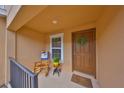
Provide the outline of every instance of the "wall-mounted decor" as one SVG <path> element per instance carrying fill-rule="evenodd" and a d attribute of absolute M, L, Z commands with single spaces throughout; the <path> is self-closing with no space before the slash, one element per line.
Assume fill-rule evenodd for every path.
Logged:
<path fill-rule="evenodd" d="M 88 43 L 88 38 L 86 36 L 82 36 L 78 38 L 77 43 L 83 46 L 86 45 L 87 41 Z"/>

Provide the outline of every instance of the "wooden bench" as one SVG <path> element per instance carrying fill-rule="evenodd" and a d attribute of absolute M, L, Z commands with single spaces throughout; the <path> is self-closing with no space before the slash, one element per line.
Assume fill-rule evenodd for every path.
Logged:
<path fill-rule="evenodd" d="M 41 72 L 43 72 L 45 75 L 46 77 L 48 75 L 50 68 L 50 61 L 38 61 L 40 62 L 35 62 L 34 71 L 34 73 L 39 74 Z"/>

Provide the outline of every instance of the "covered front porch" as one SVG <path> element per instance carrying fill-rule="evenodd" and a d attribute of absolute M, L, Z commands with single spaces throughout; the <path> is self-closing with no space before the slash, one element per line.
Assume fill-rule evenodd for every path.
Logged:
<path fill-rule="evenodd" d="M 17 13 L 15 17 L 12 22 L 8 19 L 8 30 L 6 31 L 7 35 L 6 42 L 7 42 L 6 46 L 7 50 L 6 57 L 6 71 L 5 80 L 7 85 L 10 80 L 11 82 L 11 77 L 10 68 L 12 68 L 10 64 L 10 60 L 9 57 L 14 58 L 15 62 L 20 64 L 25 67 L 21 70 L 28 69 L 26 72 L 27 73 L 31 72 L 31 76 L 33 76 L 33 81 L 31 82 L 35 82 L 34 85 L 37 84 L 36 86 L 40 88 L 45 87 L 54 87 L 65 88 L 70 87 L 68 88 L 75 87 L 82 88 L 87 86 L 80 85 L 78 80 L 77 82 L 79 83 L 72 82 L 72 78 L 74 74 L 88 79 L 91 81 L 92 87 L 104 87 L 109 86 L 107 87 L 116 86 L 121 86 L 119 82 L 115 81 L 118 80 L 118 76 L 123 76 L 119 74 L 117 77 L 115 74 L 121 71 L 116 70 L 116 72 L 113 72 L 115 68 L 112 67 L 114 66 L 110 66 L 111 62 L 115 62 L 116 63 L 112 56 L 108 55 L 108 53 L 104 51 L 111 51 L 112 55 L 118 58 L 121 56 L 117 55 L 113 55 L 115 50 L 116 50 L 116 47 L 109 48 L 112 44 L 113 45 L 111 41 L 116 41 L 111 38 L 118 37 L 118 33 L 116 33 L 116 29 L 112 29 L 113 25 L 117 26 L 117 28 L 119 28 L 117 24 L 115 22 L 120 23 L 121 20 L 118 18 L 122 17 L 123 19 L 123 8 L 119 6 L 23 6 L 17 7 L 19 8 L 16 8 Z M 93 59 L 95 63 L 93 64 L 90 63 L 91 59 L 87 55 L 83 61 L 77 59 L 82 59 L 77 56 L 77 57 L 76 62 L 80 61 L 80 62 L 88 61 L 90 65 L 94 65 L 95 69 L 94 68 L 90 69 L 89 70 L 88 68 L 89 72 L 93 69 L 93 72 L 94 76 L 91 75 L 91 74 L 79 71 L 80 69 L 75 68 L 73 62 L 76 61 L 72 58 L 74 58 L 73 48 L 73 37 L 72 33 L 78 32 L 79 31 L 84 32 L 91 29 L 95 29 L 95 38 L 93 37 L 95 42 L 95 46 L 92 47 L 96 49 L 94 53 L 95 53 Z M 34 68 L 35 62 L 37 62 L 41 60 L 41 52 L 42 50 L 49 51 L 51 57 L 54 49 L 57 49 L 61 51 L 60 60 L 62 64 L 62 70 L 60 74 L 60 76 L 54 75 L 53 74 L 53 70 L 52 66 L 47 77 L 40 73 L 38 75 L 34 73 Z M 53 37 L 62 34 L 63 34 L 63 37 L 61 47 L 52 47 L 51 44 L 51 37 Z M 89 53 L 86 51 L 91 51 L 90 49 L 88 50 L 84 48 L 80 48 L 81 51 L 85 51 L 85 53 Z M 77 66 L 81 67 L 82 65 L 81 63 L 79 64 L 74 64 Z M 109 76 L 113 76 L 115 80 L 111 80 Z M 36 77 L 36 83 L 34 80 L 35 75 Z M 121 66 L 119 63 L 119 65 L 113 64 L 116 66 Z M 115 31 L 115 32 L 108 32 L 112 30 Z M 122 78 L 119 78 L 119 79 L 121 83 Z M 89 36 L 93 34 L 85 34 Z M 50 60 L 52 64 L 52 60 L 50 56 Z M 118 13 L 118 16 L 114 15 Z M 90 67 L 86 65 L 85 67 Z M 109 79 L 111 81 L 108 81 L 108 77 Z M 88 44 L 91 45 L 92 43 Z M 115 19 L 117 18 L 118 20 Z M 110 63 L 109 65 L 107 64 Z"/>
<path fill-rule="evenodd" d="M 44 51 L 49 51 L 50 55 L 50 62 L 52 63 L 52 59 L 51 57 L 54 56 L 53 50 L 58 51 L 60 57 L 60 61 L 62 64 L 62 70 L 60 74 L 60 76 L 53 75 L 53 70 L 52 66 L 50 72 L 49 70 L 49 75 L 46 77 L 40 73 L 39 72 L 38 79 L 38 87 L 85 87 L 71 81 L 72 77 L 72 76 L 76 71 L 80 76 L 84 75 L 84 77 L 91 78 L 95 81 L 95 76 L 82 74 L 78 71 L 73 70 L 73 65 L 72 63 L 73 59 L 72 55 L 73 49 L 72 42 L 72 33 L 74 32 L 81 31 L 85 31 L 89 29 L 96 28 L 95 23 L 94 21 L 98 18 L 101 12 L 99 12 L 105 8 L 102 6 L 51 6 L 22 6 L 14 20 L 10 25 L 8 28 L 12 30 L 17 32 L 8 32 L 8 36 L 9 35 L 12 37 L 7 40 L 10 40 L 11 46 L 9 50 L 11 51 L 11 54 L 8 54 L 9 57 L 12 57 L 16 59 L 17 63 L 20 63 L 31 71 L 34 72 L 34 67 L 35 63 L 41 60 L 41 51 L 46 50 Z M 52 38 L 57 37 L 59 36 L 62 37 L 61 40 L 61 47 L 54 47 L 52 49 L 51 42 Z M 20 18 L 26 18 L 26 16 L 30 14 L 30 18 L 32 15 L 32 18 L 24 24 L 25 20 L 20 20 Z M 38 12 L 37 12 L 32 9 L 36 9 L 40 11 Z M 83 21 L 79 20 L 83 17 Z M 97 83 L 96 86 L 91 86 L 94 87 L 98 87 Z M 90 83 L 94 84 L 92 81 Z M 11 38 L 12 39 L 14 40 L 12 42 Z M 34 11 L 35 13 L 31 13 Z M 92 16 L 88 15 L 92 14 Z M 74 11 L 71 10 L 75 9 L 74 10 Z M 29 10 L 31 11 L 26 11 Z M 91 13 L 93 12 L 94 14 Z M 16 22 L 19 21 L 21 22 Z"/>

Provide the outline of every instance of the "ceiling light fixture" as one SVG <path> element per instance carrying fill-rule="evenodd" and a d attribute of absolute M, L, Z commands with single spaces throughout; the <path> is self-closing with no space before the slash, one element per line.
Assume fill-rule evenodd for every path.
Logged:
<path fill-rule="evenodd" d="M 59 22 L 57 20 L 53 20 L 52 22 L 53 24 L 57 24 Z"/>

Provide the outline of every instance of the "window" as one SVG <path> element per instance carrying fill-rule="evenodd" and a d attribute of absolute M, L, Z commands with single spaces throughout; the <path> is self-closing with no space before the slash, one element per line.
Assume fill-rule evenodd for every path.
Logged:
<path fill-rule="evenodd" d="M 51 59 L 52 59 L 57 56 L 60 60 L 60 62 L 63 62 L 63 33 L 59 34 L 58 34 L 50 36 L 50 47 Z"/>

